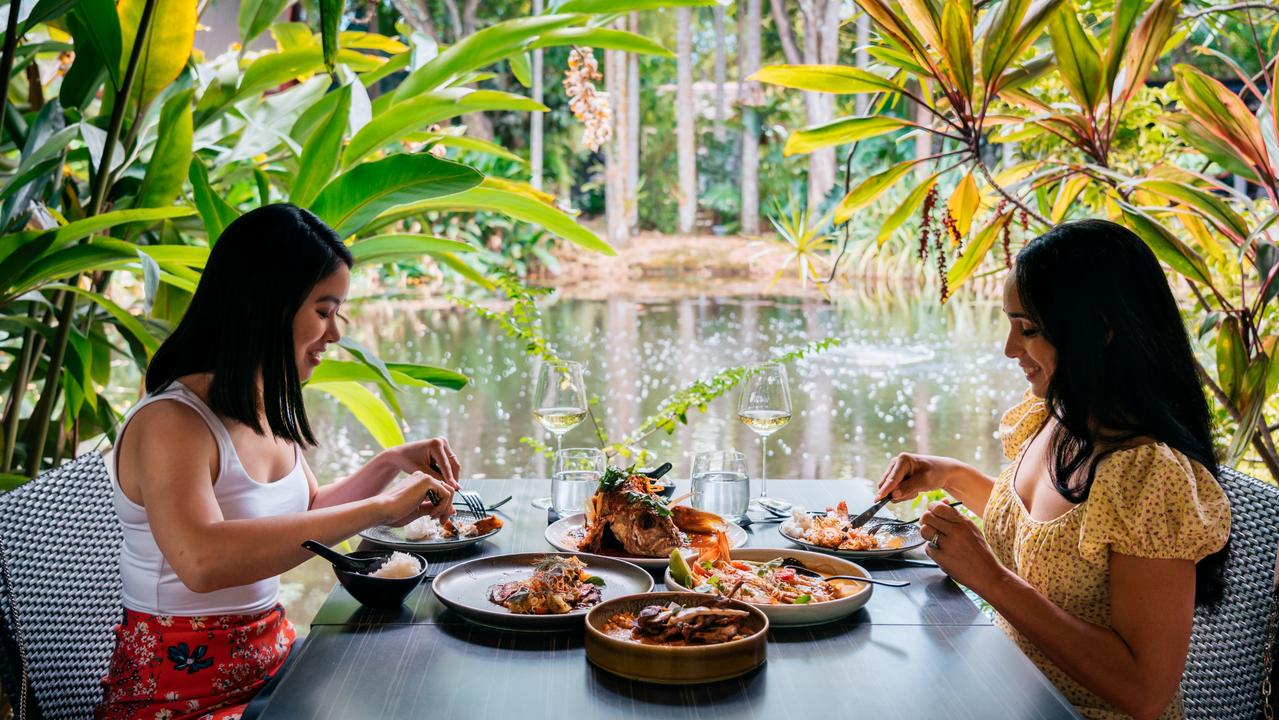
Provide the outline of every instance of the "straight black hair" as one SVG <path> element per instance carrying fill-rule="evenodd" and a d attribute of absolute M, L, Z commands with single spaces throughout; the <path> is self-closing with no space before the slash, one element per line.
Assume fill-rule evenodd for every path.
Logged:
<path fill-rule="evenodd" d="M 178 326 L 158 349 L 145 374 L 148 394 L 160 391 L 185 374 L 212 372 L 208 401 L 213 412 L 239 422 L 264 435 L 260 417 L 265 415 L 270 434 L 306 447 L 316 444 L 305 412 L 293 341 L 293 318 L 315 285 L 338 269 L 339 265 L 353 266 L 353 257 L 336 232 L 312 213 L 290 204 L 271 204 L 246 213 L 229 224 L 215 242 L 191 302 Z"/>
<path fill-rule="evenodd" d="M 1018 254 L 1013 272 L 1023 307 L 1057 353 L 1056 367 L 1048 384 L 1045 403 L 1058 424 L 1051 439 L 1051 477 L 1058 492 L 1073 504 L 1087 500 L 1100 461 L 1132 441 L 1145 436 L 1166 444 L 1218 476 L 1219 469 L 1212 441 L 1210 412 L 1179 310 L 1156 256 L 1135 233 L 1113 222 L 1091 219 L 1061 224 L 1031 242 Z M 1198 564 L 1196 601 L 1212 601 L 1219 593 L 1224 550 Z"/>

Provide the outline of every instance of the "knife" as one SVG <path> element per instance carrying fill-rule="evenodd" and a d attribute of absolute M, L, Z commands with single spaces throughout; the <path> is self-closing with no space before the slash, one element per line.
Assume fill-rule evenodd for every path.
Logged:
<path fill-rule="evenodd" d="M 890 501 L 891 496 L 886 496 L 850 521 L 850 528 L 859 528 L 872 518 L 876 513 Z"/>

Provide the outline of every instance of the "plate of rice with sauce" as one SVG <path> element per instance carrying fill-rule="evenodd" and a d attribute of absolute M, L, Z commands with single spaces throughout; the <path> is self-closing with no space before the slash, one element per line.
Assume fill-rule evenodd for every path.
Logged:
<path fill-rule="evenodd" d="M 468 512 L 460 511 L 443 522 L 429 516 L 424 516 L 400 527 L 381 525 L 375 526 L 361 532 L 360 536 L 378 545 L 409 552 L 439 552 L 458 549 L 469 546 L 493 536 L 501 530 L 504 522 L 495 515 L 480 517 Z"/>

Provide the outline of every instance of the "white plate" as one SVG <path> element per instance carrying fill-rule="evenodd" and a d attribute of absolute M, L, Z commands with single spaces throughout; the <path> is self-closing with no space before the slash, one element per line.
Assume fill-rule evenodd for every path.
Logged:
<path fill-rule="evenodd" d="M 839 581 L 833 581 L 858 590 L 851 594 L 832 601 L 794 605 L 775 605 L 748 603 L 758 608 L 768 617 L 773 627 L 800 627 L 824 624 L 842 619 L 855 612 L 865 605 L 873 593 L 873 585 Z M 861 566 L 849 561 L 826 554 L 783 548 L 741 548 L 732 552 L 733 560 L 757 562 L 766 562 L 779 558 L 795 558 L 810 569 L 828 575 L 848 575 L 872 577 L 870 573 Z M 691 590 L 678 584 L 671 575 L 668 565 L 664 579 L 666 587 L 673 591 Z"/>
<path fill-rule="evenodd" d="M 404 535 L 403 528 L 378 525 L 360 532 L 360 536 L 378 545 L 408 552 L 428 553 L 449 551 L 464 548 L 491 537 L 501 531 L 502 526 L 487 533 L 473 536 L 435 540 L 409 540 Z M 460 511 L 453 516 L 455 521 L 472 522 L 478 519 L 473 513 Z"/>
<path fill-rule="evenodd" d="M 553 547 L 566 552 L 581 552 L 577 546 L 578 538 L 575 533 L 579 536 L 585 524 L 585 513 L 579 513 L 561 519 L 547 527 L 544 534 L 546 539 Z M 641 557 L 628 555 L 619 551 L 617 555 L 611 552 L 606 557 L 613 557 L 630 562 L 651 570 L 663 570 L 669 561 L 669 557 Z M 724 523 L 731 549 L 744 546 L 748 540 L 747 532 L 736 524 Z M 685 554 L 695 556 L 698 551 L 689 547 Z"/>
<path fill-rule="evenodd" d="M 829 548 L 811 543 L 801 538 L 798 538 L 786 532 L 785 523 L 779 529 L 779 533 L 788 540 L 809 550 L 848 559 L 859 559 L 885 557 L 891 557 L 920 546 L 926 542 L 920 534 L 918 524 L 905 526 L 904 531 L 897 534 L 891 534 L 885 530 L 874 533 L 881 543 L 886 541 L 899 543 L 891 547 L 881 547 L 869 550 L 842 550 Z"/>

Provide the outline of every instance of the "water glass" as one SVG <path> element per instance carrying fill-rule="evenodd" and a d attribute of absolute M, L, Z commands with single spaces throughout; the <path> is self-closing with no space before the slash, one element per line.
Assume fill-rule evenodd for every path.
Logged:
<path fill-rule="evenodd" d="M 719 515 L 729 522 L 737 522 L 747 513 L 750 497 L 750 487 L 743 454 L 735 450 L 700 452 L 694 455 L 691 475 L 692 491 L 691 505 L 695 508 Z"/>
<path fill-rule="evenodd" d="M 554 471 L 552 477 L 552 506 L 555 512 L 562 517 L 584 511 L 588 499 L 595 491 L 606 467 L 606 459 L 602 450 L 591 448 L 570 448 L 559 450 L 555 456 Z"/>

